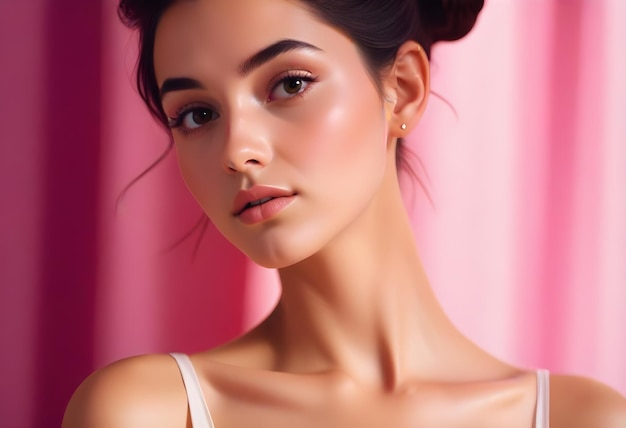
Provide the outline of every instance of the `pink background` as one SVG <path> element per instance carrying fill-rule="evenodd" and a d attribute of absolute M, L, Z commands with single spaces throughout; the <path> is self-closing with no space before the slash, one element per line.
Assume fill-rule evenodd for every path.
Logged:
<path fill-rule="evenodd" d="M 183 187 L 173 155 L 128 191 L 117 211 L 114 202 L 124 187 L 162 152 L 168 140 L 152 122 L 131 86 L 136 50 L 134 37 L 116 21 L 115 0 L 1 0 L 0 5 L 0 291 L 0 426 L 9 428 L 58 426 L 68 397 L 89 372 L 116 359 L 135 354 L 178 350 L 190 352 L 216 345 L 257 322 L 279 295 L 273 272 L 252 266 L 210 227 L 194 260 L 193 237 L 169 252 L 167 248 L 190 229 L 201 213 Z M 626 2 L 619 0 L 518 1 L 490 0 L 474 32 L 461 42 L 439 46 L 433 56 L 433 89 L 451 105 L 434 96 L 423 122 L 410 140 L 426 171 L 416 166 L 432 197 L 432 205 L 416 183 L 404 182 L 417 240 L 434 287 L 452 318 L 464 332 L 490 351 L 517 364 L 594 376 L 626 394 L 626 24 Z"/>

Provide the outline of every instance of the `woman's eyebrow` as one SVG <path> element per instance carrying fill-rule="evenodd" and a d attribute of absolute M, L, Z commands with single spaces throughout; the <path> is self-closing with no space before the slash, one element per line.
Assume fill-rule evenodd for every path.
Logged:
<path fill-rule="evenodd" d="M 283 39 L 264 48 L 251 56 L 240 65 L 239 70 L 241 75 L 245 76 L 255 69 L 261 66 L 276 57 L 287 52 L 299 49 L 309 49 L 317 51 L 321 51 L 321 49 L 315 46 L 305 42 L 291 39 Z M 169 78 L 164 81 L 159 91 L 161 100 L 167 92 L 194 89 L 205 89 L 200 81 L 186 77 L 179 77 L 175 78 Z"/>
<path fill-rule="evenodd" d="M 305 42 L 291 39 L 283 39 L 264 48 L 253 55 L 244 62 L 240 67 L 240 73 L 244 76 L 248 74 L 255 69 L 266 63 L 272 59 L 284 53 L 299 49 L 310 49 L 318 51 L 322 50 L 315 46 Z"/>
<path fill-rule="evenodd" d="M 164 81 L 159 91 L 161 100 L 164 96 L 168 92 L 176 91 L 194 89 L 204 89 L 203 85 L 197 80 L 189 78 L 184 77 L 180 78 L 169 78 Z"/>

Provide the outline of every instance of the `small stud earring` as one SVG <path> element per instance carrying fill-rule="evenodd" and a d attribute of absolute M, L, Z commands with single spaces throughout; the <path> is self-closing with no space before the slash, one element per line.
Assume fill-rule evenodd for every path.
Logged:
<path fill-rule="evenodd" d="M 402 131 L 403 130 L 406 130 L 407 128 L 407 126 L 404 122 L 401 126 Z"/>

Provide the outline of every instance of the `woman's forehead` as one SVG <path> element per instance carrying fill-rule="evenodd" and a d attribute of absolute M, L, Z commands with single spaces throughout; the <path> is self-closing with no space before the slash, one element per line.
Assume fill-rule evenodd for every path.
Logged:
<path fill-rule="evenodd" d="M 217 60 L 234 66 L 259 50 L 284 39 L 298 40 L 318 47 L 322 50 L 329 48 L 337 48 L 340 38 L 352 45 L 343 34 L 322 21 L 301 3 L 288 0 L 194 0 L 176 2 L 165 12 L 158 25 L 155 40 L 154 62 L 158 81 L 162 73 L 169 74 L 187 70 L 191 67 L 201 67 Z"/>

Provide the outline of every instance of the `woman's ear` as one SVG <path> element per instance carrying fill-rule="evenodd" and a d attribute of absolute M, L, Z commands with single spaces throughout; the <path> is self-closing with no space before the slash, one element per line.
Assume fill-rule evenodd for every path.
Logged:
<path fill-rule="evenodd" d="M 398 138 L 404 137 L 415 127 L 424 111 L 427 103 L 430 82 L 429 61 L 422 47 L 414 41 L 406 41 L 399 49 L 393 64 L 383 78 L 383 87 L 385 99 L 385 106 L 389 122 L 390 136 Z"/>

